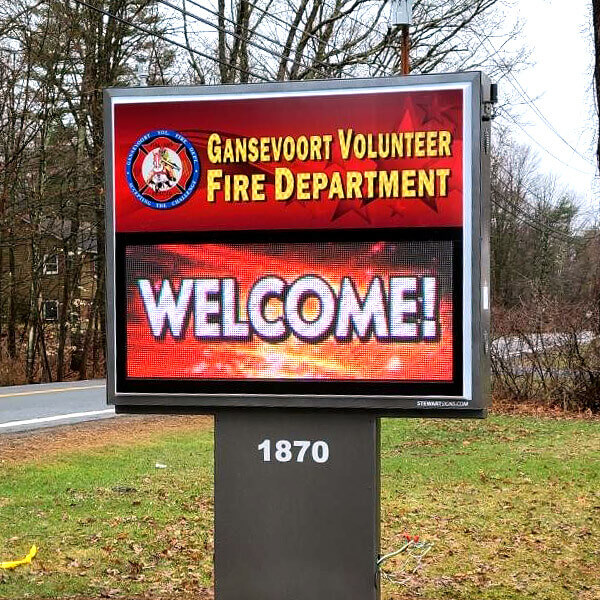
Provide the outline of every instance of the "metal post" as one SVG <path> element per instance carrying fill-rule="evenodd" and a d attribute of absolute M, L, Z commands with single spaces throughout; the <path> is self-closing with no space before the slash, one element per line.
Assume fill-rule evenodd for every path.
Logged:
<path fill-rule="evenodd" d="M 215 600 L 378 600 L 379 590 L 376 563 L 379 551 L 379 419 L 371 414 L 318 411 L 234 409 L 217 412 L 215 430 Z"/>
<path fill-rule="evenodd" d="M 402 42 L 401 57 L 402 75 L 410 75 L 410 32 L 408 24 L 402 24 Z"/>

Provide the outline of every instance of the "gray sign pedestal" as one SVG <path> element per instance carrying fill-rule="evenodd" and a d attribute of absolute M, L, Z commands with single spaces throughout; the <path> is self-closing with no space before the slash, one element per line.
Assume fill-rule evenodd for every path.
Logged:
<path fill-rule="evenodd" d="M 377 600 L 379 595 L 376 565 L 379 549 L 379 419 L 366 413 L 337 413 L 258 409 L 217 412 L 215 431 L 215 600 Z"/>

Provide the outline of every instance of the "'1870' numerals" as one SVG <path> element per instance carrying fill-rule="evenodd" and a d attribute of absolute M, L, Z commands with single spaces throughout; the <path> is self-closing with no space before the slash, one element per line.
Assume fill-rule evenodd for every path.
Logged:
<path fill-rule="evenodd" d="M 296 440 L 292 441 L 286 440 L 278 440 L 274 445 L 274 453 L 272 450 L 272 443 L 270 439 L 266 439 L 258 445 L 258 450 L 262 452 L 262 457 L 264 462 L 271 462 L 273 458 L 278 462 L 289 462 L 293 460 L 301 463 L 311 459 L 316 463 L 322 464 L 327 462 L 329 458 L 329 447 L 327 442 L 321 440 L 317 441 Z"/>

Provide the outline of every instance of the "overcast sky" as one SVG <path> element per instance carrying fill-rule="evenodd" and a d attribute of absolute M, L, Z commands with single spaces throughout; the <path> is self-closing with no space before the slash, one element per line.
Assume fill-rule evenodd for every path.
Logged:
<path fill-rule="evenodd" d="M 593 41 L 591 35 L 590 0 L 524 0 L 518 3 L 520 16 L 524 24 L 524 44 L 532 48 L 531 65 L 515 77 L 541 112 L 567 143 L 561 140 L 530 106 L 519 109 L 521 117 L 519 121 L 531 138 L 512 123 L 511 130 L 518 141 L 532 147 L 537 153 L 541 170 L 558 178 L 560 182 L 576 193 L 585 209 L 598 208 L 599 185 L 595 183 L 594 148 L 596 139 L 592 82 Z M 501 81 L 500 97 L 509 95 L 512 100 L 523 101 L 513 87 L 514 82 L 506 78 Z M 568 144 L 574 148 L 584 157 L 579 156 Z"/>

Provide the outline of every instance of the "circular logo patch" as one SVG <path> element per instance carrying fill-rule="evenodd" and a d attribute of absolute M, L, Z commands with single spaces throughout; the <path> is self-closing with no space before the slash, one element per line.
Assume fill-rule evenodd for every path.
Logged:
<path fill-rule="evenodd" d="M 126 171 L 128 184 L 135 197 L 144 204 L 155 209 L 169 209 L 179 206 L 187 200 L 194 190 L 200 178 L 200 164 L 197 153 L 191 143 L 179 133 L 168 130 L 155 130 L 144 135 L 134 145 L 127 156 Z"/>

